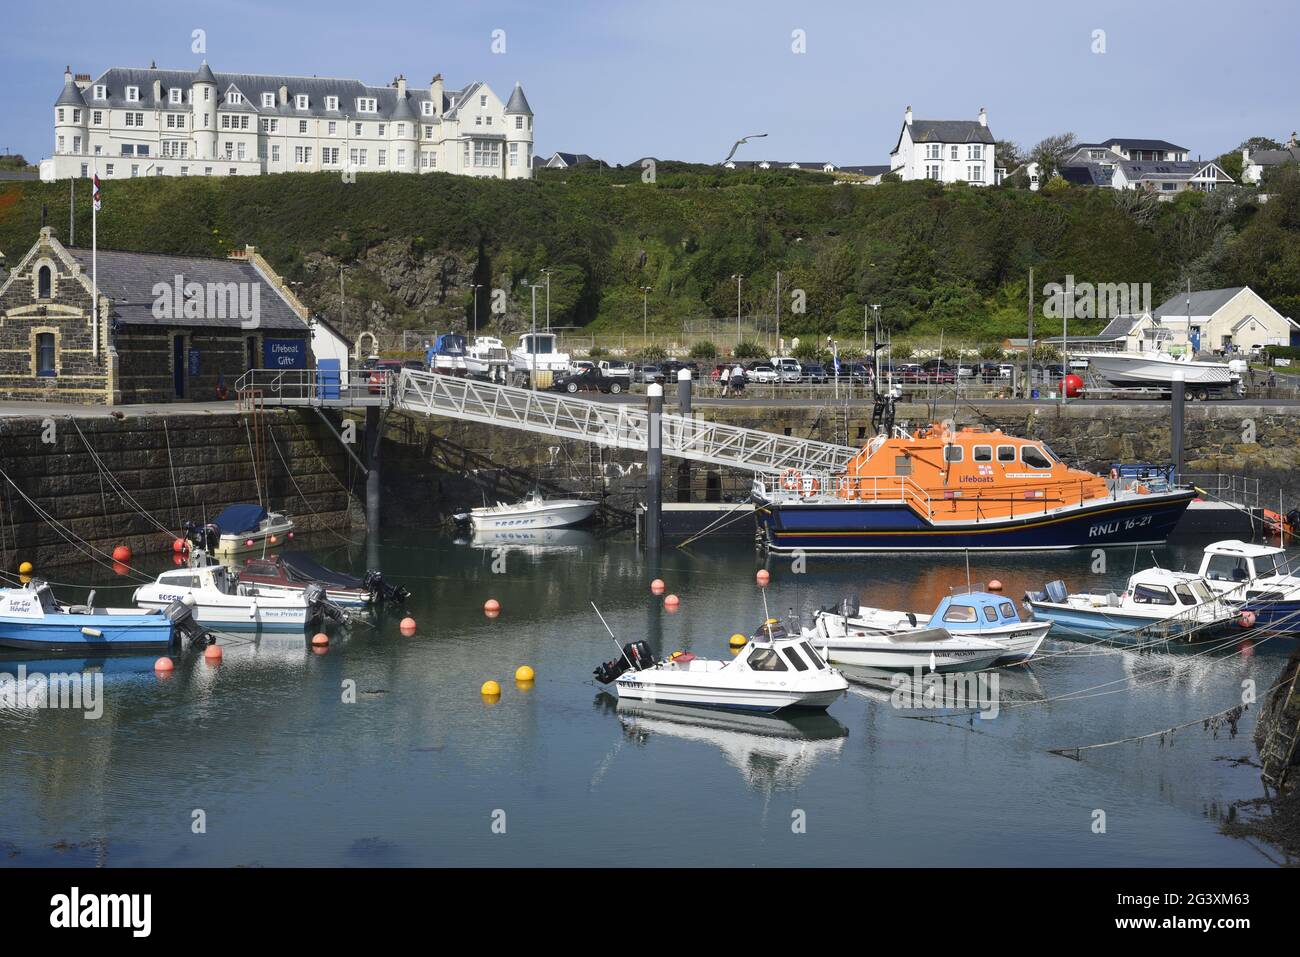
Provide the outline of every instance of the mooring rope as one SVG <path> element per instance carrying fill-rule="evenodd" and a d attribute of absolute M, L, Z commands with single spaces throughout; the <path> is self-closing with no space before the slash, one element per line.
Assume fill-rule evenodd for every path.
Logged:
<path fill-rule="evenodd" d="M 170 540 L 175 539 L 175 533 L 160 523 L 152 513 L 144 509 L 107 467 L 100 456 L 89 442 L 73 417 L 68 416 L 95 464 L 99 470 L 101 477 L 101 496 L 102 494 L 102 478 L 107 477 L 111 488 L 118 494 L 123 503 L 128 505 L 143 517 Z"/>
<path fill-rule="evenodd" d="M 170 442 L 167 418 L 162 416 L 169 466 L 169 477 L 172 487 L 174 503 L 174 519 L 176 528 L 180 529 L 182 524 L 179 513 L 179 497 Z"/>
<path fill-rule="evenodd" d="M 319 515 L 305 495 L 297 482 L 279 445 L 273 429 L 269 429 L 269 433 L 274 447 L 280 460 L 298 495 L 314 517 Z M 362 542 L 351 540 L 341 534 L 331 526 L 327 525 L 327 529 L 342 541 L 351 545 L 361 545 Z"/>

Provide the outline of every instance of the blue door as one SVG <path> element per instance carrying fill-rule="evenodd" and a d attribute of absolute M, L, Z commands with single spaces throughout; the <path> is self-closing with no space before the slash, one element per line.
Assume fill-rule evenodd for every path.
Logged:
<path fill-rule="evenodd" d="M 174 335 L 173 340 L 173 362 L 174 392 L 175 398 L 184 398 L 185 390 L 186 355 L 183 335 Z"/>

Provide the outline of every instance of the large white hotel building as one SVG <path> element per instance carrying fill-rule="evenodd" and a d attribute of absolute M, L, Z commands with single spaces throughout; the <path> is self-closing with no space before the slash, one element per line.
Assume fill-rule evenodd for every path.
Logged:
<path fill-rule="evenodd" d="M 101 179 L 164 175 L 218 176 L 310 171 L 423 173 L 439 171 L 484 177 L 528 179 L 532 174 L 533 114 L 519 83 L 505 103 L 482 81 L 457 90 L 446 90 L 441 75 L 435 75 L 427 88 L 409 88 L 404 75 L 382 88 L 351 80 L 314 77 L 215 73 L 204 61 L 197 71 L 111 68 L 95 79 L 67 71 L 55 108 L 54 156 L 41 162 L 41 179 L 54 180 L 88 176 L 96 170 Z"/>

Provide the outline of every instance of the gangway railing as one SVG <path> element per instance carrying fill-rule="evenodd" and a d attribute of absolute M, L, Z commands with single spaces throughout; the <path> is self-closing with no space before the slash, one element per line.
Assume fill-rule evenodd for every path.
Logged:
<path fill-rule="evenodd" d="M 350 370 L 346 372 L 313 369 L 295 370 L 255 369 L 247 372 L 236 381 L 236 395 L 240 398 L 257 392 L 261 405 L 323 406 L 331 407 L 384 406 L 390 404 L 397 376 L 394 370 Z"/>
<path fill-rule="evenodd" d="M 588 442 L 603 446 L 646 451 L 650 433 L 649 413 L 643 407 L 590 400 L 426 372 L 403 370 L 395 388 L 394 405 L 406 411 L 450 417 Z M 666 413 L 660 415 L 662 452 L 666 455 L 761 473 L 780 473 L 787 470 L 838 472 L 859 452 L 854 448 Z"/>

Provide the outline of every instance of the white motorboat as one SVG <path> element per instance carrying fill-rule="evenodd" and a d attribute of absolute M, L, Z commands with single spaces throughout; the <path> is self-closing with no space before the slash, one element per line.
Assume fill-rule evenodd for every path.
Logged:
<path fill-rule="evenodd" d="M 1241 627 L 1242 620 L 1237 609 L 1218 597 L 1199 574 L 1152 568 L 1131 575 L 1123 594 L 1069 593 L 1063 581 L 1048 582 L 1043 591 L 1026 592 L 1025 603 L 1037 618 L 1058 624 L 1091 635 L 1137 643 L 1153 639 L 1211 640 Z"/>
<path fill-rule="evenodd" d="M 1234 540 L 1224 540 L 1205 547 L 1199 573 L 1212 591 L 1230 605 L 1252 613 L 1260 626 L 1286 633 L 1300 633 L 1300 576 L 1291 572 L 1290 560 L 1283 548 Z"/>
<path fill-rule="evenodd" d="M 453 333 L 446 333 L 436 337 L 433 345 L 426 350 L 426 366 L 430 371 L 448 375 L 463 375 L 468 371 L 467 350 L 464 336 Z"/>
<path fill-rule="evenodd" d="M 1183 356 L 1176 356 L 1162 351 L 1130 352 L 1117 351 L 1111 352 L 1074 353 L 1075 357 L 1086 358 L 1092 371 L 1101 378 L 1117 386 L 1168 387 L 1174 380 L 1175 375 L 1181 373 L 1185 387 L 1228 386 L 1238 377 L 1226 363 L 1199 361 Z"/>
<path fill-rule="evenodd" d="M 571 355 L 558 351 L 558 336 L 547 331 L 520 335 L 519 344 L 511 351 L 509 369 L 517 380 L 536 378 L 542 387 L 548 387 L 552 376 L 568 373 Z"/>
<path fill-rule="evenodd" d="M 466 349 L 464 357 L 464 368 L 468 375 L 482 376 L 494 381 L 505 381 L 510 362 L 509 352 L 501 339 L 490 336 L 476 336 L 473 343 Z"/>
<path fill-rule="evenodd" d="M 526 529 L 560 528 L 574 526 L 586 521 L 594 514 L 599 505 L 596 501 L 577 499 L 547 499 L 538 491 L 534 490 L 517 503 L 498 503 L 493 506 L 482 507 L 454 516 L 458 522 L 470 522 L 476 531 L 500 531 Z"/>
<path fill-rule="evenodd" d="M 220 555 L 230 555 L 279 545 L 290 539 L 295 528 L 294 522 L 282 513 L 269 511 L 260 505 L 250 504 L 240 504 L 227 507 L 213 521 L 220 534 L 212 553 Z"/>
<path fill-rule="evenodd" d="M 855 611 L 843 606 L 838 614 L 827 611 L 821 613 L 835 633 L 912 634 L 932 628 L 941 628 L 954 635 L 978 637 L 1001 645 L 1004 653 L 994 663 L 1001 664 L 1027 660 L 1036 653 L 1051 627 L 1051 622 L 1022 621 L 1014 602 L 1006 596 L 984 591 L 973 590 L 945 597 L 931 614 L 903 612 L 860 605 Z"/>
<path fill-rule="evenodd" d="M 791 710 L 823 710 L 848 689 L 848 683 L 838 670 L 830 667 L 804 636 L 791 636 L 771 618 L 732 660 L 704 659 L 683 651 L 656 662 L 645 641 L 632 642 L 623 647 L 619 658 L 606 662 L 593 672 L 598 681 L 615 684 L 619 699 L 771 714 Z"/>
<path fill-rule="evenodd" d="M 937 672 L 977 671 L 990 667 L 1007 653 L 1004 645 L 973 635 L 955 635 L 940 627 L 891 632 L 873 632 L 845 625 L 846 619 L 842 616 L 819 611 L 812 629 L 804 629 L 803 634 L 833 663 L 877 670 L 908 670 L 919 669 Z"/>
<path fill-rule="evenodd" d="M 234 630 L 304 630 L 307 624 L 317 622 L 325 612 L 325 588 L 318 583 L 311 583 L 299 594 L 258 594 L 256 586 L 241 582 L 232 570 L 222 565 L 200 565 L 162 572 L 155 582 L 141 586 L 134 592 L 133 601 L 142 609 L 163 609 L 178 599 L 192 605 L 193 618 L 205 627 Z"/>

